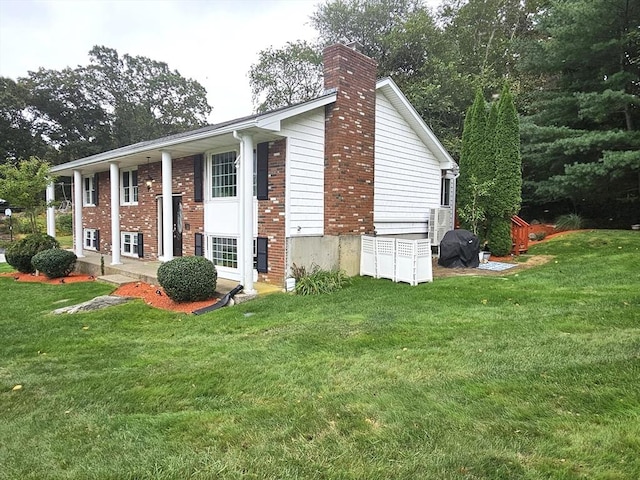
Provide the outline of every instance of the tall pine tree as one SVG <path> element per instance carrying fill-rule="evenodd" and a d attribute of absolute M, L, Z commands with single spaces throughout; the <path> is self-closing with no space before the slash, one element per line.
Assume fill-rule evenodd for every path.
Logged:
<path fill-rule="evenodd" d="M 536 34 L 524 49 L 521 64 L 525 70 L 539 75 L 541 88 L 526 93 L 529 105 L 522 122 L 525 201 L 532 212 L 557 205 L 557 214 L 572 210 L 595 221 L 596 225 L 625 226 L 638 221 L 640 208 L 640 64 L 640 2 L 633 0 L 552 0 L 538 18 Z"/>
<path fill-rule="evenodd" d="M 498 103 L 493 102 L 487 115 L 487 106 L 481 91 L 477 92 L 475 100 L 467 115 L 463 137 L 458 196 L 459 213 L 463 227 L 471 230 L 484 240 L 488 238 L 492 251 L 499 255 L 509 254 L 511 246 L 510 218 L 520 210 L 522 181 L 519 128 L 518 117 L 510 90 L 505 85 Z"/>

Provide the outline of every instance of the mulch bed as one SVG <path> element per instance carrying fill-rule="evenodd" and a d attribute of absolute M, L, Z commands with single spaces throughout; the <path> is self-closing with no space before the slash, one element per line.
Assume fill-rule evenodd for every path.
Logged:
<path fill-rule="evenodd" d="M 211 299 L 203 301 L 191 302 L 183 302 L 179 303 L 175 302 L 168 297 L 160 286 L 156 286 L 141 282 L 134 282 L 122 285 L 111 294 L 115 295 L 129 297 L 141 298 L 149 305 L 158 308 L 177 312 L 190 313 L 197 309 L 205 307 L 216 303 L 218 299 Z"/>
<path fill-rule="evenodd" d="M 75 272 L 66 277 L 60 278 L 50 279 L 44 275 L 27 274 L 18 272 L 0 273 L 0 277 L 10 277 L 19 282 L 54 284 L 61 284 L 83 282 L 96 281 L 94 276 L 76 273 Z"/>

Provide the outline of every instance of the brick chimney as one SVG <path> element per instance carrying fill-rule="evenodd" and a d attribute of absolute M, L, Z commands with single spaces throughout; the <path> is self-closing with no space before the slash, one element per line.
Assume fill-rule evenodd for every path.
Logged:
<path fill-rule="evenodd" d="M 358 235 L 373 231 L 374 182 L 375 89 L 376 85 L 377 62 L 349 46 L 337 44 L 327 47 L 323 52 L 325 89 L 337 89 L 337 101 L 326 107 L 325 126 L 325 216 L 324 224 L 325 235 Z"/>

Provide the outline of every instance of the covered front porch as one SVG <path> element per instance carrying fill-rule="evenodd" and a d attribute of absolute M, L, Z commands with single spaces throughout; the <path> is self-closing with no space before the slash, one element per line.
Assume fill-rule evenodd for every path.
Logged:
<path fill-rule="evenodd" d="M 118 285 L 137 281 L 141 281 L 153 285 L 158 285 L 157 270 L 162 262 L 158 261 L 143 261 L 121 257 L 121 264 L 113 265 L 111 256 L 84 250 L 84 256 L 77 259 L 76 264 L 76 271 L 94 276 L 99 280 Z M 245 293 L 239 294 L 235 297 L 237 301 L 247 300 L 253 298 L 257 295 L 278 292 L 283 290 L 273 285 L 260 282 L 253 283 L 255 294 Z M 229 279 L 217 278 L 216 292 L 222 295 L 228 293 L 239 284 Z M 103 275 L 102 265 L 104 270 Z"/>

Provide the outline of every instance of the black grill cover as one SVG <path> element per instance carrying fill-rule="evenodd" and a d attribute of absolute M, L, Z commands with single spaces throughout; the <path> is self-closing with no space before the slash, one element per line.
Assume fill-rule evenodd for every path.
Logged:
<path fill-rule="evenodd" d="M 438 265 L 449 268 L 477 268 L 479 265 L 479 238 L 467 230 L 458 229 L 449 231 L 445 234 L 440 243 Z"/>

